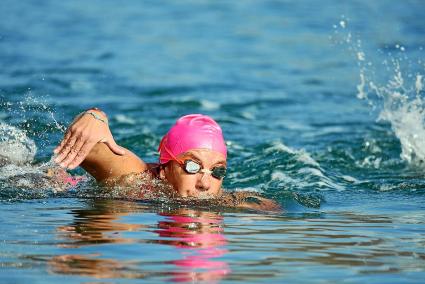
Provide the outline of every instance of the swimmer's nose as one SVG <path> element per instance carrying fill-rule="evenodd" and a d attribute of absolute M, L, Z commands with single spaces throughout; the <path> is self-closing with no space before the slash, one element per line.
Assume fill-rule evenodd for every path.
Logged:
<path fill-rule="evenodd" d="M 201 191 L 208 191 L 210 187 L 211 183 L 211 175 L 208 173 L 202 172 L 204 173 L 200 173 L 200 176 L 197 181 L 196 188 L 197 189 Z"/>

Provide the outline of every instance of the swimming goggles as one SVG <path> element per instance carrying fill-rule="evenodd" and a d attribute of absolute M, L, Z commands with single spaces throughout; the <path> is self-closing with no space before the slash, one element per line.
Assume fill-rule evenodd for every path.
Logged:
<path fill-rule="evenodd" d="M 209 174 L 215 178 L 220 179 L 224 178 L 226 174 L 227 168 L 224 166 L 220 166 L 212 168 L 212 170 L 204 169 L 203 169 L 201 165 L 193 160 L 189 159 L 186 159 L 183 163 L 182 160 L 174 156 L 174 155 L 164 144 L 163 149 L 171 156 L 173 160 L 180 164 L 182 166 L 186 173 L 193 174 L 199 173 L 200 172 Z M 161 141 L 160 150 L 162 147 L 162 143 Z"/>
<path fill-rule="evenodd" d="M 214 167 L 210 170 L 206 169 L 203 169 L 200 164 L 192 160 L 189 159 L 184 161 L 183 168 L 187 173 L 191 174 L 195 174 L 200 172 L 209 174 L 215 178 L 217 179 L 221 179 L 225 177 L 226 173 L 227 170 L 225 166 L 220 166 Z"/>

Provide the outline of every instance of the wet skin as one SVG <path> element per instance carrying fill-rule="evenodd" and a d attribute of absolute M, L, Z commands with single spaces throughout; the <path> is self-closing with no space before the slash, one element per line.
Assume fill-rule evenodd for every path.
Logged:
<path fill-rule="evenodd" d="M 175 161 L 170 161 L 167 165 L 160 170 L 160 178 L 165 179 L 171 184 L 181 197 L 197 197 L 204 198 L 217 196 L 222 194 L 222 185 L 223 179 L 218 179 L 214 177 L 209 173 L 200 172 L 195 174 L 191 174 L 186 172 L 181 164 Z M 194 161 L 201 165 L 202 168 L 210 170 L 215 167 L 226 166 L 226 160 L 223 154 L 207 149 L 194 149 L 182 154 L 178 158 L 181 162 L 189 159 Z"/>
<path fill-rule="evenodd" d="M 106 115 L 100 111 L 94 111 L 105 120 L 101 121 L 88 114 L 79 115 L 69 127 L 61 143 L 54 151 L 56 155 L 55 161 L 63 167 L 71 169 L 80 166 L 84 169 L 98 181 L 106 185 L 121 186 L 136 186 L 135 180 L 127 177 L 136 174 L 151 172 L 151 167 L 136 155 L 129 150 L 116 144 L 108 125 Z M 171 186 L 172 196 L 176 197 L 206 199 L 223 196 L 222 184 L 223 179 L 217 179 L 207 172 L 218 166 L 226 166 L 226 159 L 223 154 L 209 149 L 193 149 L 182 154 L 176 158 L 181 162 L 187 159 L 196 161 L 204 171 L 194 174 L 188 174 L 179 162 L 171 161 L 161 167 L 158 173 L 150 175 L 151 180 L 158 178 L 165 181 Z M 280 206 L 273 201 L 261 197 L 255 194 L 255 202 L 238 201 L 238 207 L 262 210 L 280 211 Z M 140 187 L 135 189 L 140 191 Z"/>

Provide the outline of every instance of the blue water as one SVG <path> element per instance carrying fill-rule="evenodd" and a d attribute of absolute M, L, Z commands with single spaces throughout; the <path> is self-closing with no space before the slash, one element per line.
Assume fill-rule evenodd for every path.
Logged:
<path fill-rule="evenodd" d="M 422 283 L 425 276 L 425 168 L 425 129 L 423 95 L 425 11 L 423 1 L 151 1 L 4 1 L 0 3 L 0 262 L 0 283 L 124 283 L 143 282 L 298 283 Z M 96 198 L 95 184 L 91 181 L 65 192 L 59 192 L 47 181 L 42 179 L 40 166 L 49 161 L 66 125 L 82 110 L 94 106 L 100 107 L 109 115 L 111 128 L 117 143 L 132 150 L 149 163 L 157 160 L 156 148 L 162 136 L 179 116 L 189 113 L 206 113 L 221 123 L 229 150 L 229 174 L 223 186 L 228 190 L 254 190 L 280 203 L 286 210 L 281 215 L 224 208 L 197 207 Z M 2 155 L 14 159 L 13 163 L 1 162 Z M 81 169 L 73 174 L 85 174 Z"/>

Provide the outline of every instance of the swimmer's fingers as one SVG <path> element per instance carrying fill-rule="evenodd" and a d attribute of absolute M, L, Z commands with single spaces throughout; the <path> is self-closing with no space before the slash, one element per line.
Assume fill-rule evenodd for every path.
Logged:
<path fill-rule="evenodd" d="M 74 147 L 77 140 L 77 136 L 76 135 L 72 135 L 67 141 L 66 143 L 58 154 L 54 161 L 59 164 L 67 157 L 69 153 L 73 148 Z"/>
<path fill-rule="evenodd" d="M 80 136 L 90 136 L 92 131 L 90 131 L 90 126 L 94 125 L 95 123 L 100 121 L 94 121 L 91 117 L 82 115 L 78 115 L 68 128 L 64 137 L 59 146 L 54 149 L 54 153 L 58 155 L 62 154 L 63 150 L 64 147 L 69 144 L 69 140 L 72 139 L 78 138 Z"/>
<path fill-rule="evenodd" d="M 61 151 L 68 141 L 68 140 L 71 136 L 71 132 L 68 130 L 65 135 L 63 139 L 59 145 L 54 149 L 54 153 L 57 154 Z"/>
<path fill-rule="evenodd" d="M 84 144 L 88 142 L 81 136 L 80 136 L 75 143 L 64 160 L 60 163 L 61 167 L 66 168 L 72 163 L 79 153 L 84 145 Z"/>
<path fill-rule="evenodd" d="M 84 160 L 93 148 L 97 143 L 92 141 L 90 141 L 88 140 L 82 147 L 78 152 L 73 161 L 69 164 L 68 168 L 72 170 L 79 166 Z"/>

